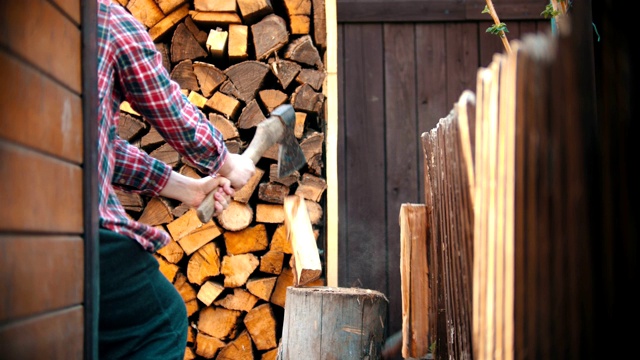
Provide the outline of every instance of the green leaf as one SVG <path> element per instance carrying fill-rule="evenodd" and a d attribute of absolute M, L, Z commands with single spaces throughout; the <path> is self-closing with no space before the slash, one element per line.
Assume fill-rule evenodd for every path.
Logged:
<path fill-rule="evenodd" d="M 489 9 L 487 5 L 485 5 L 485 6 L 481 13 L 485 14 L 486 13 L 490 13 Z"/>

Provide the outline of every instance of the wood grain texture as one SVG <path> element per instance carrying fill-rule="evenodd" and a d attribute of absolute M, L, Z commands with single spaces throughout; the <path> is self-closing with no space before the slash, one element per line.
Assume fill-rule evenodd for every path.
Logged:
<path fill-rule="evenodd" d="M 79 234 L 83 232 L 83 205 L 82 169 L 77 166 L 58 160 L 4 141 L 0 141 L 0 176 L 4 179 L 0 184 L 0 191 L 3 195 L 4 204 L 0 209 L 0 231 L 57 232 Z"/>
<path fill-rule="evenodd" d="M 478 25 L 474 23 L 453 23 L 446 26 L 446 60 L 447 66 L 446 71 L 447 87 L 446 85 L 447 98 L 446 100 L 449 110 L 455 102 L 457 102 L 460 95 L 465 89 L 473 89 L 472 84 L 474 84 L 476 79 L 477 69 L 479 65 L 477 35 L 478 37 Z"/>
<path fill-rule="evenodd" d="M 366 289 L 354 288 L 343 288 L 319 286 L 304 288 L 289 286 L 287 290 L 287 305 L 285 309 L 283 331 L 281 345 L 281 360 L 305 359 L 312 360 L 335 359 L 380 359 L 386 318 L 387 299 L 382 293 Z"/>
<path fill-rule="evenodd" d="M 4 119 L 0 128 L 0 135 L 4 138 L 36 149 L 43 152 L 80 164 L 83 159 L 82 132 L 82 101 L 80 97 L 57 83 L 45 75 L 4 52 L 0 52 L 0 78 L 4 86 L 0 86 L 0 106 L 3 111 Z"/>
<path fill-rule="evenodd" d="M 83 241 L 81 237 L 57 236 L 0 235 L 0 252 L 2 256 L 0 263 L 0 288 L 4 289 L 4 299 L 0 304 L 0 322 L 17 319 L 39 313 L 63 308 L 82 303 L 83 299 L 84 263 L 83 248 Z"/>
<path fill-rule="evenodd" d="M 436 127 L 439 119 L 447 114 L 450 109 L 446 101 L 446 80 L 446 61 L 445 24 L 415 24 L 416 40 L 416 101 L 418 125 L 416 136 Z M 419 198 L 424 199 L 424 180 L 422 179 L 419 188 Z M 423 162 L 419 160 L 419 173 L 424 174 Z"/>
<path fill-rule="evenodd" d="M 340 285 L 361 286 L 358 280 L 367 279 L 372 267 L 387 266 L 399 256 L 388 250 L 380 249 L 389 260 L 384 262 L 360 263 L 353 261 L 354 254 L 362 254 L 362 249 L 378 255 L 378 244 L 397 236 L 397 218 L 391 216 L 399 212 L 390 205 L 386 211 L 385 224 L 370 216 L 378 216 L 377 206 L 401 196 L 390 191 L 379 192 L 378 186 L 385 186 L 390 174 L 395 175 L 399 170 L 387 170 L 387 175 L 379 179 L 378 170 L 397 165 L 389 165 L 396 157 L 394 151 L 419 138 L 420 134 L 435 127 L 439 119 L 446 116 L 463 91 L 475 89 L 477 72 L 481 64 L 481 56 L 493 56 L 495 48 L 485 49 L 482 41 L 491 39 L 479 21 L 461 22 L 433 22 L 397 24 L 379 23 L 358 24 L 348 21 L 339 24 L 340 47 L 338 48 L 340 61 L 339 72 L 340 136 L 338 146 L 340 198 L 345 200 L 340 202 L 339 265 Z M 384 46 L 358 33 L 361 25 L 370 35 L 377 26 L 389 27 L 389 25 L 414 27 L 414 42 L 397 44 L 397 38 L 384 39 Z M 379 121 L 380 114 L 374 111 L 378 101 L 391 104 L 403 114 L 411 113 L 416 124 L 412 131 L 404 127 L 405 115 L 392 120 L 386 115 Z M 510 24 L 518 35 L 524 34 L 524 29 L 546 28 L 548 20 L 527 21 Z M 398 57 L 396 61 L 385 61 L 376 68 L 373 49 L 379 48 Z M 414 62 L 415 81 L 408 76 L 404 83 L 383 74 L 401 74 L 410 62 Z M 359 236 L 357 225 L 372 227 L 385 232 L 384 239 L 379 239 L 377 233 L 369 237 Z M 383 289 L 394 286 L 390 278 L 379 277 L 373 286 Z M 415 186 L 423 181 L 424 165 L 417 159 Z M 400 327 L 400 315 L 389 317 L 389 330 L 392 335 L 394 326 Z M 382 76 L 385 91 L 374 93 L 376 89 L 372 80 Z M 400 294 L 388 294 L 391 309 L 394 303 L 400 304 Z M 388 146 L 382 146 L 371 141 L 379 136 L 386 137 Z M 446 318 L 442 316 L 443 321 L 430 325 L 446 331 Z M 417 190 L 416 202 L 425 196 L 421 185 Z M 388 105 L 384 105 L 385 114 L 395 113 Z M 364 51 L 352 46 L 361 46 L 371 40 Z M 495 46 L 501 49 L 502 45 L 498 38 Z M 364 137 L 368 137 L 368 143 L 360 143 Z M 406 155 L 420 160 L 420 155 Z M 391 184 L 387 189 L 396 189 Z M 362 96 L 363 91 L 371 95 Z M 405 51 L 413 47 L 415 51 Z M 476 126 L 474 121 L 469 126 Z"/>
<path fill-rule="evenodd" d="M 393 333 L 401 328 L 399 323 L 402 316 L 400 263 L 400 228 L 398 220 L 401 204 L 408 202 L 420 202 L 419 194 L 422 177 L 418 175 L 419 162 L 421 161 L 416 110 L 416 84 L 415 37 L 413 24 L 385 24 L 384 29 L 385 94 L 393 94 L 385 97 L 385 150 L 386 206 L 387 221 L 386 238 L 388 283 L 386 293 L 389 297 L 389 332 Z"/>
<path fill-rule="evenodd" d="M 26 0 L 21 2 L 9 1 L 0 1 L 0 23 L 3 30 L 3 36 L 0 36 L 0 45 L 5 47 L 45 73 L 79 94 L 82 92 L 81 39 L 81 32 L 77 25 L 72 22 L 68 18 L 49 2 L 44 0 Z M 23 29 L 18 32 L 14 29 Z"/>
<path fill-rule="evenodd" d="M 54 359 L 83 359 L 83 309 L 80 305 L 65 309 L 45 314 L 22 321 L 0 326 L 0 353 L 3 359 L 10 359 L 33 360 L 45 358 Z"/>
<path fill-rule="evenodd" d="M 347 154 L 345 191 L 348 196 L 346 200 L 347 236 L 344 240 L 346 247 L 345 252 L 340 252 L 350 259 L 340 271 L 340 286 L 363 287 L 386 292 L 386 283 L 379 281 L 386 276 L 385 196 L 384 177 L 384 119 L 383 60 L 382 25 L 350 25 L 345 27 L 344 47 L 345 71 L 351 79 L 345 88 L 345 153 Z"/>

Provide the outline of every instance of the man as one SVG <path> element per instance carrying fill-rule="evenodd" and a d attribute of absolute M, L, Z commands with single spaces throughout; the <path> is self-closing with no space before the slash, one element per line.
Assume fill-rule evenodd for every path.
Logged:
<path fill-rule="evenodd" d="M 135 221 L 128 217 L 114 191 L 115 187 L 144 194 L 172 198 L 196 208 L 210 191 L 215 191 L 215 214 L 225 209 L 234 190 L 242 187 L 255 172 L 255 166 L 250 159 L 228 152 L 221 135 L 200 111 L 187 100 L 161 63 L 162 59 L 145 28 L 120 5 L 110 0 L 98 0 L 98 84 L 99 106 L 98 113 L 100 248 L 99 353 L 101 359 L 183 359 L 188 326 L 185 304 L 173 285 L 160 273 L 154 252 L 167 244 L 171 239 L 165 232 Z M 150 156 L 117 136 L 117 126 L 120 104 L 125 100 L 150 123 L 175 150 L 201 171 L 215 176 L 193 179 L 172 170 L 170 166 Z"/>

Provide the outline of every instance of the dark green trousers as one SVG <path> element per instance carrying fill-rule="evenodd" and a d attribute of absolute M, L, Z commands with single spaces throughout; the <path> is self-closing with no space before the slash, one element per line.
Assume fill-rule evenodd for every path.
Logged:
<path fill-rule="evenodd" d="M 156 360 L 182 360 L 185 352 L 188 327 L 186 308 L 183 299 L 173 285 L 159 270 L 159 264 L 152 254 L 146 251 L 134 240 L 111 231 L 100 229 L 100 290 L 99 313 L 99 360 L 116 360 L 120 359 L 135 360 L 151 359 Z"/>

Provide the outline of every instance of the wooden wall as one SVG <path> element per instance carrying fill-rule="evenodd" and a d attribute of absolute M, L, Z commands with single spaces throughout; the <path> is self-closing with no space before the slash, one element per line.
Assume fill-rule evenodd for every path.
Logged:
<path fill-rule="evenodd" d="M 503 52 L 504 48 L 499 38 L 485 31 L 492 23 L 489 14 L 482 14 L 486 1 L 393 1 L 337 0 L 338 34 L 338 173 L 339 194 L 338 275 L 339 286 L 368 288 L 383 292 L 389 298 L 388 335 L 400 330 L 402 321 L 400 278 L 400 241 L 399 214 L 402 203 L 424 203 L 424 194 L 421 134 L 435 127 L 439 119 L 447 115 L 464 90 L 475 90 L 477 69 L 489 65 L 494 54 Z M 509 40 L 520 38 L 521 34 L 550 31 L 550 21 L 540 16 L 548 0 L 495 0 L 494 5 L 501 21 L 507 24 Z"/>
<path fill-rule="evenodd" d="M 0 2 L 0 158 L 0 195 L 2 202 L 0 209 L 0 355 L 3 359 L 75 359 L 91 358 L 93 327 L 93 295 L 85 296 L 85 291 L 94 291 L 91 285 L 85 287 L 85 279 L 92 276 L 91 267 L 85 267 L 86 254 L 93 246 L 85 241 L 86 225 L 95 225 L 85 211 L 96 205 L 89 202 L 91 186 L 85 188 L 86 176 L 93 177 L 85 148 L 85 143 L 91 134 L 86 134 L 85 111 L 89 108 L 83 98 L 91 100 L 96 91 L 84 91 L 83 58 L 96 61 L 90 47 L 82 47 L 95 32 L 92 28 L 83 32 L 81 24 L 87 13 L 95 17 L 94 1 L 83 4 L 78 0 L 25 0 Z M 96 69 L 89 66 L 87 72 L 94 75 Z"/>

